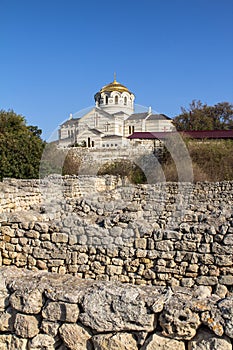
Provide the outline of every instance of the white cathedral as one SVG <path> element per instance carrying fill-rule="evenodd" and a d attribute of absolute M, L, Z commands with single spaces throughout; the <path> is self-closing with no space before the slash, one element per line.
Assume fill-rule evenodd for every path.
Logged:
<path fill-rule="evenodd" d="M 114 81 L 104 87 L 94 95 L 95 102 L 95 106 L 87 113 L 79 118 L 73 118 L 71 114 L 69 119 L 60 126 L 59 131 L 59 146 L 65 147 L 76 146 L 81 146 L 91 148 L 111 148 L 126 147 L 131 144 L 130 137 L 136 139 L 143 139 L 143 135 L 153 132 L 154 133 L 169 132 L 174 130 L 172 119 L 163 114 L 153 114 L 150 107 L 145 113 L 134 113 L 134 104 L 135 96 L 128 88 L 116 81 L 116 77 L 114 77 Z"/>

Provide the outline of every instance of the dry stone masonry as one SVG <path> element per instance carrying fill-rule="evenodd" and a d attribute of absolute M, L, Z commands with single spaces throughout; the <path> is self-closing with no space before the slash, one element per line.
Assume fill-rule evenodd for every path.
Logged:
<path fill-rule="evenodd" d="M 0 265 L 13 265 L 30 269 L 72 274 L 80 277 L 101 280 L 113 280 L 138 284 L 148 284 L 166 286 L 178 286 L 191 287 L 195 284 L 209 286 L 220 294 L 232 289 L 233 283 L 233 219 L 232 206 L 233 182 L 187 184 L 180 189 L 178 185 L 173 183 L 133 186 L 128 184 L 119 186 L 119 179 L 108 178 L 98 183 L 96 178 L 84 177 L 81 182 L 74 178 L 66 178 L 64 189 L 66 197 L 61 199 L 57 190 L 54 197 L 46 206 L 43 202 L 32 207 L 35 210 L 6 212 L 0 214 Z M 84 196 L 80 191 L 80 186 L 83 190 Z M 85 188 L 84 183 L 89 184 Z"/>
<path fill-rule="evenodd" d="M 156 349 L 167 350 L 171 349 L 182 350 L 232 350 L 233 330 L 233 294 L 229 292 L 223 298 L 216 294 L 211 293 L 211 288 L 206 286 L 200 286 L 192 288 L 174 287 L 169 288 L 165 287 L 124 285 L 116 282 L 86 280 L 68 275 L 53 274 L 41 271 L 35 272 L 14 267 L 1 267 L 0 275 L 0 349 L 23 350 L 31 349 L 38 350 L 55 350 L 152 350 Z"/>
<path fill-rule="evenodd" d="M 164 183 L 141 185 L 129 185 L 126 180 L 111 176 L 99 177 L 84 176 L 63 178 L 56 176 L 43 180 L 6 180 L 1 184 L 0 213 L 0 317 L 0 349 L 72 349 L 104 350 L 127 349 L 151 350 L 155 349 L 200 350 L 232 350 L 233 324 L 233 182 L 184 184 Z"/>

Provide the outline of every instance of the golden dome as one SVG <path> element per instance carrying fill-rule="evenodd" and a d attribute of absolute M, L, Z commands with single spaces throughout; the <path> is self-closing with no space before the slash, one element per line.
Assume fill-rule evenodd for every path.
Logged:
<path fill-rule="evenodd" d="M 114 81 L 109 84 L 106 85 L 100 90 L 101 94 L 103 92 L 108 92 L 117 91 L 121 93 L 124 92 L 128 92 L 130 95 L 131 93 L 128 89 L 128 88 L 116 81 L 116 77 L 114 75 Z"/>

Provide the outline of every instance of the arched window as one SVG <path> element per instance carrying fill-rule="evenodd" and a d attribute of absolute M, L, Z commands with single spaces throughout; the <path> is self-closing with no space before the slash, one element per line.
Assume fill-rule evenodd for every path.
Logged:
<path fill-rule="evenodd" d="M 105 103 L 108 104 L 108 96 L 106 96 L 105 99 Z"/>
<path fill-rule="evenodd" d="M 115 96 L 115 104 L 118 104 L 118 96 Z"/>
<path fill-rule="evenodd" d="M 124 100 L 124 105 L 127 105 L 127 97 L 125 95 Z"/>

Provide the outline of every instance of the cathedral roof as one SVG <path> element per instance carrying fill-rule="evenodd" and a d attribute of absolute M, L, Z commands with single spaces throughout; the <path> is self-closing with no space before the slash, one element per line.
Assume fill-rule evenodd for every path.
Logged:
<path fill-rule="evenodd" d="M 148 116 L 148 112 L 143 112 L 145 113 L 134 113 L 128 118 L 125 120 L 139 120 L 144 119 Z"/>
<path fill-rule="evenodd" d="M 145 113 L 134 113 L 128 118 L 125 120 L 140 120 L 144 119 L 151 120 L 162 120 L 167 119 L 165 120 L 170 120 L 172 119 L 163 114 L 150 114 L 147 112 L 143 112 Z"/>
<path fill-rule="evenodd" d="M 152 114 L 146 119 L 149 120 L 170 120 L 172 119 L 164 114 Z"/>
<path fill-rule="evenodd" d="M 110 92 L 117 91 L 121 93 L 124 92 L 128 92 L 130 94 L 133 92 L 130 92 L 128 88 L 120 83 L 116 81 L 116 77 L 114 75 L 114 81 L 104 86 L 100 91 L 101 93 L 104 92 Z"/>

